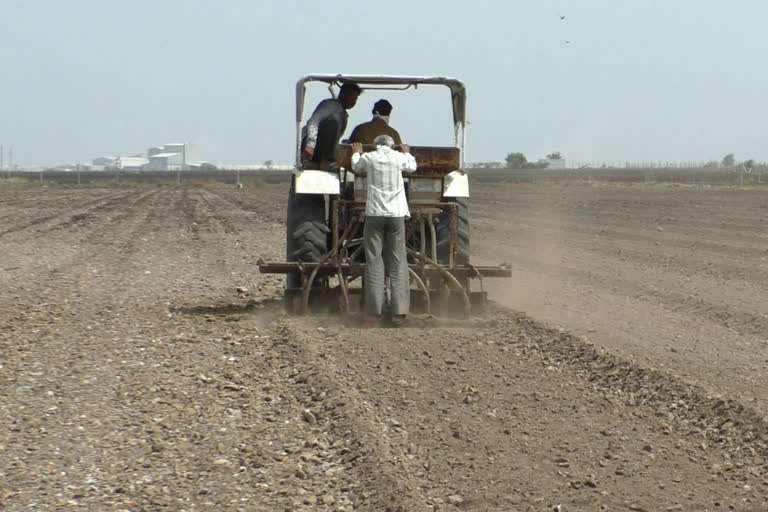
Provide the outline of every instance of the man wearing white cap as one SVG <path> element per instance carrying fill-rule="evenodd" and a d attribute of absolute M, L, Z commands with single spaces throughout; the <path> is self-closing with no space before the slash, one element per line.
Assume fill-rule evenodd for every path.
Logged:
<path fill-rule="evenodd" d="M 385 269 L 390 278 L 390 291 L 393 320 L 397 323 L 405 319 L 410 307 L 410 293 L 405 234 L 405 219 L 410 216 L 402 173 L 416 171 L 417 165 L 408 145 L 400 144 L 401 152 L 395 151 L 393 138 L 388 135 L 379 135 L 374 140 L 377 149 L 361 155 L 362 143 L 352 143 L 353 156 L 351 160 L 353 172 L 367 172 L 367 196 L 364 235 L 364 246 L 366 258 L 365 278 L 365 313 L 364 328 L 376 327 L 382 313 L 385 297 Z"/>

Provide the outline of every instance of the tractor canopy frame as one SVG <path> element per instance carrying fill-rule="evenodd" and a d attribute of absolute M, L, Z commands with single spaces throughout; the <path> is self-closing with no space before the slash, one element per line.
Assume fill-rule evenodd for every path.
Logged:
<path fill-rule="evenodd" d="M 417 89 L 421 85 L 430 85 L 445 86 L 450 90 L 454 125 L 455 146 L 460 149 L 460 169 L 464 170 L 464 152 L 466 136 L 466 87 L 460 80 L 447 77 L 380 75 L 310 74 L 299 79 L 296 85 L 296 164 L 297 168 L 301 168 L 301 133 L 307 84 L 313 82 L 321 82 L 327 84 L 334 98 L 336 96 L 334 89 L 347 82 L 358 84 L 363 90 L 405 90 L 411 88 Z"/>

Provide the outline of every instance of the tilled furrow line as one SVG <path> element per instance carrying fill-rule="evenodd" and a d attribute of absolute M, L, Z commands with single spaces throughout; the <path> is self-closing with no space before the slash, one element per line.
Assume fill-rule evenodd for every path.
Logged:
<path fill-rule="evenodd" d="M 81 199 L 88 195 L 98 193 L 102 194 L 107 189 L 97 188 L 88 188 L 84 189 L 80 188 L 42 188 L 38 186 L 32 186 L 16 189 L 11 188 L 3 190 L 2 198 L 0 196 L 0 212 L 5 208 L 11 208 L 15 210 L 26 207 L 25 203 L 30 203 L 36 207 L 55 205 L 58 202 L 67 202 L 72 198 L 76 198 Z"/>
<path fill-rule="evenodd" d="M 513 265 L 531 269 L 551 275 L 567 277 L 570 282 L 601 286 L 608 290 L 618 290 L 622 295 L 654 304 L 663 304 L 667 311 L 680 312 L 695 318 L 704 318 L 733 332 L 745 336 L 762 337 L 768 330 L 768 316 L 757 309 L 764 305 L 758 301 L 748 306 L 752 311 L 741 309 L 732 304 L 712 300 L 697 294 L 696 296 L 676 291 L 672 288 L 661 288 L 638 279 L 619 278 L 618 272 L 612 272 L 604 266 L 600 268 L 586 269 L 584 265 L 557 263 L 553 264 L 531 256 L 516 255 L 512 261 Z M 683 282 L 680 278 L 674 282 Z"/>
<path fill-rule="evenodd" d="M 32 216 L 39 214 L 38 211 L 48 211 L 52 208 L 60 209 L 57 212 L 30 219 L 23 211 L 18 213 L 17 222 L 4 229 L 0 229 L 0 236 L 23 231 L 33 227 L 42 225 L 52 220 L 57 220 L 52 225 L 39 228 L 35 232 L 51 232 L 75 224 L 83 219 L 91 217 L 94 213 L 112 209 L 124 199 L 132 194 L 132 191 L 108 191 L 105 196 L 73 205 L 69 197 L 61 198 L 57 196 L 54 204 L 45 204 L 43 208 L 37 207 Z M 73 215 L 69 213 L 74 210 L 83 210 Z"/>
<path fill-rule="evenodd" d="M 348 407 L 342 414 L 356 419 L 351 435 L 370 451 L 365 460 L 393 469 L 399 484 L 396 493 L 411 498 L 410 505 L 446 509 L 541 510 L 561 504 L 567 509 L 579 509 L 695 510 L 728 505 L 735 508 L 764 505 L 768 486 L 765 463 L 766 423 L 755 411 L 733 400 L 712 398 L 668 372 L 652 370 L 600 351 L 576 337 L 500 309 L 490 318 L 464 327 L 420 329 L 358 331 L 327 320 L 301 321 L 303 327 L 289 337 L 307 348 L 307 366 L 320 375 L 329 375 L 333 386 L 310 383 L 315 389 L 342 388 Z M 373 479 L 368 485 L 381 500 L 390 482 Z M 320 406 L 321 417 L 335 410 Z M 668 475 L 686 475 L 682 480 Z"/>
<path fill-rule="evenodd" d="M 107 218 L 103 215 L 94 217 L 84 226 L 75 231 L 55 229 L 45 238 L 35 237 L 34 241 L 23 244 L 13 243 L 34 256 L 24 258 L 19 267 L 9 271 L 16 278 L 8 288 L 9 294 L 0 296 L 0 319 L 7 318 L 9 328 L 20 329 L 24 322 L 48 318 L 51 323 L 82 318 L 87 308 L 95 305 L 97 309 L 103 309 L 98 300 L 92 301 L 88 296 L 97 293 L 109 296 L 115 294 L 116 289 L 93 285 L 100 284 L 105 280 L 104 273 L 99 270 L 102 265 L 107 273 L 114 272 L 114 263 L 119 252 L 112 241 L 122 236 L 122 223 L 135 213 L 121 207 L 122 202 L 138 193 L 134 189 L 105 200 L 101 199 L 94 202 L 96 209 L 116 212 Z M 149 192 L 137 194 L 145 198 Z M 25 278 L 22 287 L 20 279 Z M 15 316 L 24 320 L 14 320 Z"/>
<path fill-rule="evenodd" d="M 160 188 L 147 191 L 123 208 L 112 230 L 100 234 L 101 238 L 90 243 L 92 253 L 89 258 L 89 274 L 84 274 L 84 279 L 94 281 L 93 292 L 102 293 L 104 299 L 113 298 L 124 304 L 135 299 L 155 303 L 164 309 L 167 301 L 178 298 L 178 292 L 186 289 L 186 293 L 195 293 L 188 288 L 190 277 L 187 267 L 191 264 L 196 267 L 208 258 L 203 257 L 205 246 L 199 243 L 196 230 L 190 231 L 184 228 L 190 226 L 187 201 L 189 197 L 185 190 L 169 188 Z M 174 249 L 158 251 L 157 247 L 168 243 Z M 93 303 L 99 304 L 99 297 L 90 297 Z M 172 205 L 180 204 L 181 208 L 177 211 Z M 193 220 L 190 227 L 198 228 Z"/>
<path fill-rule="evenodd" d="M 703 265 L 711 265 L 713 261 L 728 270 L 733 268 L 735 273 L 743 275 L 760 268 L 759 264 L 768 259 L 768 237 L 762 247 L 758 240 L 765 232 L 753 223 L 753 232 L 741 232 L 721 226 L 714 230 L 708 231 L 696 224 L 695 229 L 685 225 L 653 222 L 640 229 L 633 219 L 616 220 L 616 214 L 607 214 L 595 219 L 573 217 L 572 213 L 552 211 L 540 214 L 526 212 L 524 217 L 505 208 L 499 210 L 483 209 L 472 213 L 482 219 L 483 229 L 502 230 L 513 235 L 511 239 L 521 248 L 529 248 L 542 240 L 593 251 L 606 246 L 608 251 L 615 247 L 622 249 L 636 247 L 638 251 L 644 250 L 649 257 L 663 259 L 672 251 L 678 250 L 694 254 L 696 259 L 707 260 Z M 505 221 L 511 217 L 518 220 L 510 226 Z M 684 268 L 690 268 L 683 257 L 680 262 Z"/>
<path fill-rule="evenodd" d="M 229 212 L 225 211 L 229 203 L 222 201 L 219 196 L 205 189 L 200 189 L 200 199 L 204 204 L 206 217 L 211 219 L 217 223 L 225 234 L 237 234 L 239 230 L 234 225 L 233 220 L 238 217 L 235 215 L 230 215 Z"/>
<path fill-rule="evenodd" d="M 181 191 L 181 195 L 177 203 L 177 208 L 182 212 L 186 228 L 190 233 L 191 238 L 193 242 L 200 241 L 198 217 L 196 209 L 196 203 L 190 199 L 190 189 L 187 187 L 183 187 Z"/>
<path fill-rule="evenodd" d="M 703 444 L 711 443 L 729 454 L 729 458 L 742 472 L 731 473 L 736 480 L 768 475 L 768 419 L 750 407 L 732 398 L 708 394 L 699 387 L 682 381 L 669 372 L 644 367 L 597 347 L 582 337 L 577 337 L 563 330 L 545 327 L 522 314 L 499 321 L 499 334 L 508 342 L 530 354 L 538 354 L 545 365 L 563 366 L 578 374 L 595 388 L 629 406 L 649 409 L 664 422 L 665 428 L 679 430 L 694 438 L 699 438 Z M 768 490 L 768 480 L 762 482 Z"/>
<path fill-rule="evenodd" d="M 210 192 L 221 197 L 223 201 L 234 204 L 241 210 L 256 215 L 256 221 L 267 223 L 284 225 L 285 221 L 285 217 L 284 210 L 288 195 L 288 187 L 281 185 L 263 185 L 259 187 L 244 189 L 246 191 L 226 191 L 219 189 L 211 190 Z"/>
<path fill-rule="evenodd" d="M 517 191 L 514 196 L 515 200 L 510 202 L 508 189 L 502 188 L 492 192 L 484 187 L 474 193 L 472 199 L 473 211 L 485 218 L 521 218 L 526 220 L 560 218 L 565 225 L 578 229 L 588 226 L 624 228 L 628 225 L 650 227 L 667 226 L 683 233 L 704 231 L 711 238 L 733 237 L 746 244 L 755 236 L 765 231 L 756 220 L 765 217 L 765 212 L 756 207 L 761 199 L 761 194 L 735 196 L 724 201 L 720 194 L 715 202 L 700 193 L 688 196 L 660 194 L 640 191 L 642 199 L 638 201 L 635 196 L 626 196 L 623 191 L 561 187 L 539 189 L 532 193 Z"/>
<path fill-rule="evenodd" d="M 84 297 L 95 292 L 112 294 L 121 288 L 102 288 L 90 285 L 93 281 L 102 282 L 112 274 L 118 262 L 127 257 L 124 249 L 136 243 L 138 236 L 132 236 L 125 240 L 125 222 L 132 222 L 136 214 L 145 219 L 150 213 L 150 208 L 144 208 L 144 204 L 157 192 L 133 190 L 106 201 L 97 201 L 94 209 L 112 212 L 109 216 L 90 214 L 87 224 L 74 233 L 61 228 L 51 231 L 51 236 L 38 242 L 50 246 L 60 244 L 65 248 L 60 251 L 47 251 L 41 252 L 45 259 L 27 259 L 23 264 L 23 269 L 15 271 L 17 275 L 36 273 L 38 278 L 17 291 L 18 295 L 11 309 L 39 308 L 53 313 L 50 306 L 57 303 L 64 304 L 69 312 L 73 307 L 81 310 L 87 302 Z M 125 207 L 124 200 L 133 198 L 134 208 Z M 133 230 L 142 230 L 141 226 Z"/>
<path fill-rule="evenodd" d="M 419 481 L 414 469 L 406 460 L 405 448 L 391 441 L 379 431 L 382 426 L 368 404 L 339 378 L 339 374 L 344 372 L 344 367 L 317 347 L 315 338 L 310 334 L 294 327 L 293 322 L 288 320 L 277 325 L 276 332 L 279 342 L 272 346 L 284 370 L 283 378 L 291 384 L 283 390 L 292 394 L 304 408 L 298 420 L 307 436 L 322 436 L 333 448 L 332 453 L 298 460 L 297 485 L 304 479 L 341 490 L 355 510 L 380 510 L 403 511 L 433 510 L 432 505 L 421 495 Z M 328 467 L 337 467 L 337 473 L 328 473 Z M 328 506 L 327 510 L 340 510 Z"/>

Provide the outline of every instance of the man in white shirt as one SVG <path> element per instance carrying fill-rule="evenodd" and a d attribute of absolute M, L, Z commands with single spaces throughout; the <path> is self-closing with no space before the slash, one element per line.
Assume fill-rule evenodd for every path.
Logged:
<path fill-rule="evenodd" d="M 402 173 L 416 171 L 417 165 L 408 145 L 400 144 L 401 152 L 395 151 L 393 138 L 388 135 L 379 135 L 373 140 L 377 150 L 362 154 L 362 143 L 352 143 L 352 172 L 367 172 L 367 197 L 364 233 L 364 246 L 366 258 L 365 278 L 365 313 L 364 328 L 376 326 L 383 309 L 385 297 L 385 269 L 390 278 L 393 322 L 401 322 L 408 313 L 410 305 L 410 290 L 405 237 L 405 218 L 410 217 Z"/>

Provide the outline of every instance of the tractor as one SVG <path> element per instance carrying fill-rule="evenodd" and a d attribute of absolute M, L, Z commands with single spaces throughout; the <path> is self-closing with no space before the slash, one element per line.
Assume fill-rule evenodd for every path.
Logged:
<path fill-rule="evenodd" d="M 287 274 L 284 296 L 287 311 L 295 313 L 330 312 L 354 313 L 361 310 L 364 285 L 365 256 L 362 242 L 367 188 L 365 174 L 351 172 L 351 145 L 342 143 L 337 146 L 337 160 L 331 169 L 301 161 L 301 131 L 307 85 L 313 82 L 325 84 L 334 97 L 343 83 L 354 82 L 364 90 L 416 90 L 422 86 L 443 86 L 450 90 L 454 126 L 455 144 L 449 147 L 412 145 L 410 149 L 418 164 L 417 172 L 405 175 L 410 216 L 405 223 L 411 285 L 411 311 L 430 314 L 468 317 L 483 310 L 487 302 L 487 293 L 483 290 L 482 279 L 488 277 L 511 277 L 510 268 L 500 266 L 476 266 L 470 263 L 470 232 L 468 178 L 464 168 L 464 150 L 466 131 L 466 90 L 463 83 L 453 78 L 438 77 L 312 74 L 301 78 L 296 85 L 296 163 L 288 198 L 286 229 L 286 262 L 259 262 L 259 272 Z M 471 283 L 477 280 L 481 290 L 472 290 Z M 364 145 L 364 152 L 375 149 L 373 145 Z"/>

